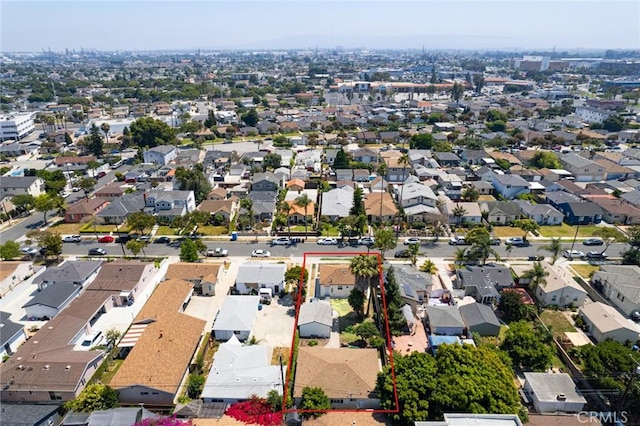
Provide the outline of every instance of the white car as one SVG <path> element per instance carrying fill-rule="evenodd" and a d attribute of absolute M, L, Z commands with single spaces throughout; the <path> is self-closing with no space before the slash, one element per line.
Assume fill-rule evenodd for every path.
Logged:
<path fill-rule="evenodd" d="M 328 237 L 326 238 L 320 238 L 317 242 L 318 245 L 337 245 L 337 239 Z"/>
<path fill-rule="evenodd" d="M 451 245 L 468 245 L 468 243 L 466 241 L 464 236 L 455 236 L 451 238 L 450 239 L 448 244 Z"/>
<path fill-rule="evenodd" d="M 365 237 L 360 239 L 359 238 L 358 243 L 359 245 L 363 245 L 370 246 L 375 244 L 375 238 L 373 237 Z"/>
<path fill-rule="evenodd" d="M 69 192 L 65 191 L 64 190 L 61 194 L 62 197 L 65 198 L 69 197 L 71 194 Z"/>
<path fill-rule="evenodd" d="M 271 256 L 271 253 L 268 251 L 260 249 L 253 251 L 251 256 L 254 257 L 262 257 L 266 258 Z"/>
<path fill-rule="evenodd" d="M 62 239 L 63 243 L 78 243 L 82 241 L 80 235 L 70 235 L 72 236 L 67 236 Z"/>
<path fill-rule="evenodd" d="M 33 255 L 38 254 L 39 250 L 33 247 L 28 247 L 28 246 L 26 247 L 22 247 L 20 250 L 21 253 L 26 254 Z"/>
<path fill-rule="evenodd" d="M 524 246 L 526 243 L 526 241 L 521 237 L 513 237 L 506 239 L 506 245 L 520 246 Z"/>
<path fill-rule="evenodd" d="M 227 257 L 228 255 L 228 250 L 220 248 L 217 248 L 213 250 L 208 250 L 206 254 L 207 257 Z"/>
<path fill-rule="evenodd" d="M 404 245 L 409 245 L 420 244 L 421 242 L 420 238 L 412 237 L 410 238 L 409 238 L 404 241 Z"/>
<path fill-rule="evenodd" d="M 291 239 L 287 237 L 280 237 L 273 240 L 272 241 L 272 245 L 290 245 L 291 243 Z"/>
<path fill-rule="evenodd" d="M 563 257 L 568 258 L 581 258 L 585 256 L 585 255 L 582 251 L 576 250 L 565 250 L 563 254 Z"/>

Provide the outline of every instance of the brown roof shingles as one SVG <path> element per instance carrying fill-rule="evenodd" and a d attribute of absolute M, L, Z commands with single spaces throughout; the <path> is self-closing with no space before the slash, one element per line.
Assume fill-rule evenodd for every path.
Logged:
<path fill-rule="evenodd" d="M 170 265 L 169 264 L 165 277 L 166 280 L 175 279 L 181 279 L 190 281 L 195 280 L 202 280 L 215 281 L 217 278 L 221 264 L 205 263 L 175 263 Z"/>
<path fill-rule="evenodd" d="M 319 267 L 319 277 L 320 285 L 355 285 L 356 278 L 347 264 L 321 264 Z"/>

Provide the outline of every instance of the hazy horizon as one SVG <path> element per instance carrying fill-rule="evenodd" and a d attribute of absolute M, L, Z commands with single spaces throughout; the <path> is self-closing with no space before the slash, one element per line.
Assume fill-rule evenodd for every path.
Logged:
<path fill-rule="evenodd" d="M 91 49 L 106 51 L 295 49 L 322 48 L 410 49 L 511 50 L 555 50 L 640 49 L 640 2 L 631 0 L 605 1 L 531 1 L 521 0 L 499 1 L 458 0 L 442 1 L 335 1 L 329 0 L 269 1 L 196 1 L 186 2 L 133 0 L 128 2 L 114 1 L 52 1 L 8 0 L 1 3 L 0 49 L 4 52 L 37 52 L 42 50 Z"/>

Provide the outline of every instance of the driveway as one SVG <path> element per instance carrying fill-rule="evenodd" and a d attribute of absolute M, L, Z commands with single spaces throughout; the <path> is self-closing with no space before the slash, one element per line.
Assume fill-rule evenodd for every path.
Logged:
<path fill-rule="evenodd" d="M 263 306 L 262 310 L 258 311 L 257 317 L 252 334 L 260 344 L 265 344 L 274 347 L 290 347 L 292 342 L 295 319 L 295 307 L 289 295 L 281 299 L 277 297 L 272 300 L 271 304 Z"/>
<path fill-rule="evenodd" d="M 329 340 L 324 347 L 327 348 L 340 348 L 340 344 L 339 321 L 339 314 L 336 310 L 332 310 L 332 316 L 333 322 L 332 329 Z"/>
<path fill-rule="evenodd" d="M 222 305 L 224 300 L 227 296 L 230 287 L 234 284 L 238 269 L 240 263 L 234 262 L 229 262 L 229 268 L 222 275 L 216 286 L 214 296 L 200 296 L 196 295 L 192 297 L 184 312 L 186 314 L 206 321 L 205 331 L 211 331 L 215 317 Z"/>

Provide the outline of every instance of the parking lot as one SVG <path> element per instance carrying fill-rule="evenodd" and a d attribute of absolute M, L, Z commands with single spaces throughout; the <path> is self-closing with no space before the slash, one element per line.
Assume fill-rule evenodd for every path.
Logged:
<path fill-rule="evenodd" d="M 257 319 L 254 328 L 253 335 L 260 344 L 265 344 L 274 347 L 290 347 L 292 343 L 295 311 L 295 306 L 290 295 L 281 299 L 276 296 L 269 305 L 263 305 L 263 307 L 258 313 Z"/>

